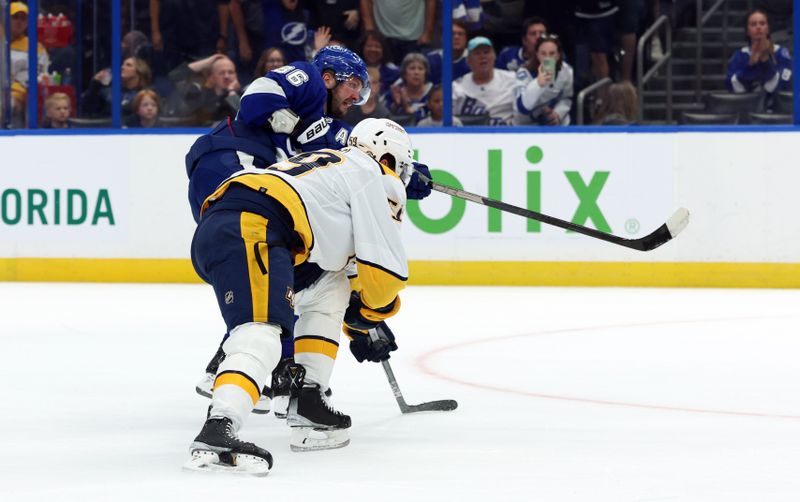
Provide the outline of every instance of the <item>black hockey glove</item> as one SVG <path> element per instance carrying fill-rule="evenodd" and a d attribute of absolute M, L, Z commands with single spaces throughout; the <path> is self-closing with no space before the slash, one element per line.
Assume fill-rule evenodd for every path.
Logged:
<path fill-rule="evenodd" d="M 378 340 L 372 340 L 368 333 L 349 329 L 346 330 L 347 335 L 351 338 L 350 345 L 351 352 L 359 363 L 364 361 L 379 362 L 390 359 L 390 352 L 397 350 L 398 346 L 395 342 L 395 336 L 385 322 L 380 322 L 375 330 L 378 335 Z"/>
<path fill-rule="evenodd" d="M 386 306 L 374 309 L 367 306 L 363 303 L 358 292 L 353 291 L 351 294 L 350 302 L 344 316 L 344 323 L 349 329 L 365 332 L 378 326 L 381 322 L 397 313 L 400 307 L 400 300 L 398 296 Z"/>
<path fill-rule="evenodd" d="M 431 174 L 427 165 L 415 162 L 413 164 L 414 171 L 406 188 L 406 194 L 408 199 L 421 200 L 430 195 L 431 191 L 430 184 L 420 178 L 420 174 L 424 176 L 429 180 L 431 179 Z"/>

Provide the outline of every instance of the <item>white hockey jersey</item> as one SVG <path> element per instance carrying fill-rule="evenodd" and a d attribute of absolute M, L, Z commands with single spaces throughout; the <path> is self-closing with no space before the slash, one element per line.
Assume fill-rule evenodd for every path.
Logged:
<path fill-rule="evenodd" d="M 408 274 L 408 266 L 400 226 L 405 211 L 406 197 L 404 185 L 394 171 L 382 165 L 354 146 L 339 150 L 321 150 L 301 154 L 273 165 L 264 172 L 240 171 L 229 178 L 204 202 L 204 208 L 222 196 L 231 184 L 237 183 L 268 195 L 282 204 L 292 216 L 295 230 L 304 242 L 304 249 L 296 251 L 295 264 L 310 261 L 329 271 L 343 270 L 351 260 L 355 259 L 363 301 L 368 307 L 379 308 L 391 303 L 405 284 Z"/>

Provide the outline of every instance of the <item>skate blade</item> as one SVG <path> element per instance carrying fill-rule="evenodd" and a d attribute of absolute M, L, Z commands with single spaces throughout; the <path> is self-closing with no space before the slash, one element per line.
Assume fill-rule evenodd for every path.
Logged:
<path fill-rule="evenodd" d="M 306 427 L 294 427 L 291 429 L 290 448 L 292 452 L 299 452 L 316 451 L 342 448 L 348 445 L 350 441 L 348 429 L 322 430 Z"/>
<path fill-rule="evenodd" d="M 218 454 L 212 451 L 200 450 L 194 450 L 191 454 L 191 458 L 183 465 L 182 470 L 186 472 L 200 472 L 223 473 L 261 477 L 266 476 L 269 472 L 270 468 L 268 462 L 261 458 L 250 455 L 239 454 L 235 456 L 236 465 L 232 465 L 221 463 Z"/>
<path fill-rule="evenodd" d="M 275 416 L 280 419 L 286 419 L 289 402 L 289 395 L 277 395 L 272 400 L 272 407 L 274 411 Z"/>
<path fill-rule="evenodd" d="M 271 410 L 271 403 L 272 399 L 263 395 L 261 397 L 254 407 L 251 413 L 260 414 L 269 414 Z"/>

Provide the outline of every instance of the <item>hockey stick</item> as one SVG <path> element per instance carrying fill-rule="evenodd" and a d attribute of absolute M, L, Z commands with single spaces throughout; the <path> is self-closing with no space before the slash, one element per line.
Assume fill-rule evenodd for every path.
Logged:
<path fill-rule="evenodd" d="M 451 411 L 456 409 L 458 405 L 457 401 L 453 400 L 441 400 L 425 402 L 415 405 L 411 405 L 407 404 L 400 389 L 388 359 L 381 362 L 388 381 L 395 397 L 402 414 L 429 411 Z M 379 339 L 378 333 L 374 329 L 369 331 L 369 336 L 374 341 Z"/>
<path fill-rule="evenodd" d="M 654 249 L 674 238 L 689 224 L 689 213 L 687 209 L 683 208 L 678 209 L 667 221 L 649 235 L 636 239 L 627 239 L 593 229 L 530 210 L 508 204 L 503 202 L 437 183 L 421 173 L 417 172 L 422 181 L 428 183 L 432 190 L 438 191 L 449 195 L 538 221 L 618 245 L 642 251 L 649 251 Z"/>

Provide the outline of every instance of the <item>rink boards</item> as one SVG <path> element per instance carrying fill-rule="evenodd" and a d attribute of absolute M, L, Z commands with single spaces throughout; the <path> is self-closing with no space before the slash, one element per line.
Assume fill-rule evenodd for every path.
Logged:
<path fill-rule="evenodd" d="M 419 160 L 431 166 L 436 181 L 627 238 L 642 237 L 658 227 L 680 206 L 691 211 L 691 224 L 677 239 L 648 254 L 627 249 L 439 193 L 408 206 L 404 227 L 413 284 L 593 285 L 650 286 L 800 287 L 800 231 L 796 222 L 798 172 L 797 131 L 619 133 L 528 133 L 412 133 Z M 199 282 L 187 258 L 194 225 L 188 208 L 183 157 L 196 136 L 187 134 L 137 135 L 0 135 L 3 174 L 0 180 L 0 280 L 48 281 Z"/>

